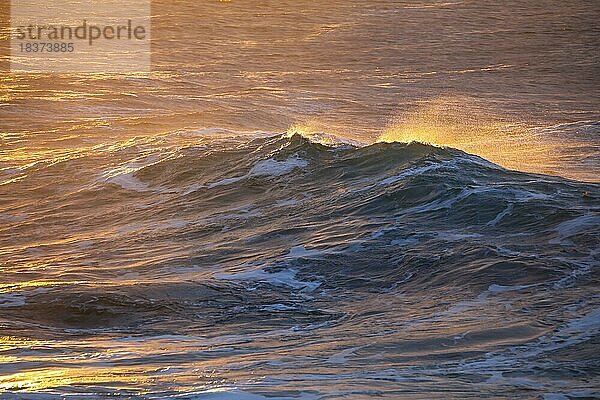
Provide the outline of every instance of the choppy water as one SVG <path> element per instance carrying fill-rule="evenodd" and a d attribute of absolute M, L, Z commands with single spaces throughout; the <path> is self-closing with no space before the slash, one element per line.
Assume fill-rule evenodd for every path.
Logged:
<path fill-rule="evenodd" d="M 0 183 L 0 397 L 9 399 L 108 398 L 158 399 L 367 398 L 593 398 L 599 396 L 600 296 L 599 292 L 600 228 L 598 65 L 598 5 L 593 2 L 391 2 L 234 1 L 228 2 L 153 2 L 154 73 L 150 76 L 6 75 L 2 77 Z"/>

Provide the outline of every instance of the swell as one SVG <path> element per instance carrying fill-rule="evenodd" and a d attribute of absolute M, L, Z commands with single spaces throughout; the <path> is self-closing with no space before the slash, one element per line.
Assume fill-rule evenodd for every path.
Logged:
<path fill-rule="evenodd" d="M 187 281 L 213 282 L 237 293 L 235 304 L 257 288 L 282 307 L 329 292 L 349 293 L 398 291 L 415 294 L 433 289 L 452 294 L 455 288 L 474 295 L 494 287 L 523 288 L 534 287 L 545 292 L 571 286 L 592 287 L 596 284 L 600 237 L 600 192 L 597 185 L 510 171 L 464 152 L 416 143 L 382 143 L 361 147 L 345 144 L 326 146 L 295 135 L 259 138 L 235 145 L 186 147 L 164 156 L 156 152 L 115 165 L 100 164 L 92 157 L 47 167 L 40 179 L 55 186 L 52 193 L 41 192 L 27 219 L 14 219 L 3 232 L 20 231 L 19 240 L 10 242 L 10 251 L 3 256 L 12 267 L 5 274 L 6 282 L 18 282 L 26 272 L 33 279 L 73 280 L 90 283 L 78 292 L 75 286 L 50 288 L 55 301 L 38 294 L 27 295 L 26 305 L 7 307 L 31 321 L 46 321 L 51 326 L 132 326 L 150 316 L 173 315 L 169 304 L 182 309 L 181 324 L 188 326 L 205 303 L 196 307 L 187 302 Z M 130 296 L 121 279 L 133 270 L 140 281 L 166 280 L 175 283 L 158 291 L 137 285 Z M 58 180 L 66 167 L 79 169 L 80 181 Z M 131 312 L 142 319 L 126 321 Z M 99 281 L 106 293 L 95 293 Z M 195 296 L 202 299 L 204 291 L 194 289 Z M 247 302 L 265 306 L 256 299 Z"/>

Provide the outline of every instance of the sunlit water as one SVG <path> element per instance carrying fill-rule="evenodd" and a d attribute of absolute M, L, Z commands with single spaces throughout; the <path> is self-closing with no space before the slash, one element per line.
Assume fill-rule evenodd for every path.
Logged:
<path fill-rule="evenodd" d="M 458 2 L 169 1 L 153 1 L 153 73 L 149 75 L 1 75 L 0 106 L 0 398 L 180 398 L 184 399 L 341 398 L 573 398 L 598 396 L 600 312 L 598 268 L 600 237 L 600 114 L 598 92 L 599 5 L 595 2 Z"/>

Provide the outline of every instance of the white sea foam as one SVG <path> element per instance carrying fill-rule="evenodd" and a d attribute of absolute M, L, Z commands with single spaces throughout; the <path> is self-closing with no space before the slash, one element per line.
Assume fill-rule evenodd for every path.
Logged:
<path fill-rule="evenodd" d="M 206 187 L 205 185 L 201 184 L 193 184 L 189 186 L 186 189 L 181 192 L 181 195 L 184 196 L 195 192 L 201 189 Z"/>
<path fill-rule="evenodd" d="M 305 248 L 306 247 L 299 245 L 301 246 L 295 246 L 291 248 L 290 249 L 288 254 L 287 255 L 288 257 L 299 258 L 304 258 L 318 256 L 324 254 L 320 251 L 312 249 L 309 250 Z"/>
<path fill-rule="evenodd" d="M 214 276 L 220 279 L 263 282 L 276 286 L 285 286 L 304 291 L 309 292 L 313 291 L 321 285 L 321 282 L 314 281 L 307 282 L 296 279 L 297 271 L 292 269 L 286 269 L 276 272 L 268 272 L 262 269 L 252 269 L 246 271 L 228 274 L 229 273 L 218 273 Z"/>
<path fill-rule="evenodd" d="M 488 288 L 488 292 L 492 294 L 495 294 L 508 292 L 513 291 L 517 291 L 531 287 L 533 285 L 514 285 L 510 286 L 494 284 L 491 284 Z"/>
<path fill-rule="evenodd" d="M 343 350 L 329 357 L 325 362 L 329 364 L 345 364 L 347 361 L 348 357 L 349 357 L 354 354 L 357 350 L 359 350 L 364 346 L 356 346 L 358 347 L 353 347 L 346 349 Z"/>
<path fill-rule="evenodd" d="M 20 307 L 26 304 L 26 298 L 24 295 L 15 293 L 0 293 L 0 308 Z"/>
<path fill-rule="evenodd" d="M 473 299 L 469 300 L 459 301 L 446 310 L 445 311 L 437 312 L 427 317 L 417 320 L 417 324 L 425 322 L 426 323 L 445 320 L 451 316 L 458 315 L 467 311 L 477 309 L 492 301 L 494 296 L 497 296 L 507 292 L 518 291 L 535 286 L 536 285 L 505 285 L 491 284 L 486 290 L 482 292 Z"/>
<path fill-rule="evenodd" d="M 589 313 L 577 319 L 571 321 L 561 330 L 557 333 L 564 336 L 570 336 L 574 334 L 580 333 L 591 335 L 595 334 L 600 333 L 600 309 L 595 309 Z"/>
<path fill-rule="evenodd" d="M 357 193 L 368 191 L 378 186 L 387 186 L 398 182 L 412 176 L 419 175 L 423 173 L 436 170 L 445 167 L 449 167 L 456 163 L 456 160 L 449 160 L 438 163 L 433 163 L 431 162 L 423 166 L 414 166 L 406 169 L 399 174 L 387 177 L 374 184 L 370 184 L 371 179 L 361 179 L 358 183 L 365 186 L 352 190 L 352 192 Z"/>
<path fill-rule="evenodd" d="M 213 188 L 219 186 L 223 186 L 232 184 L 240 181 L 247 178 L 248 176 L 249 175 L 246 175 L 242 176 L 230 178 L 227 178 L 207 185 L 208 188 Z"/>
<path fill-rule="evenodd" d="M 448 242 L 462 241 L 463 240 L 468 239 L 479 238 L 483 236 L 481 234 L 471 233 L 464 233 L 448 231 L 442 231 L 436 233 L 437 237 L 441 240 Z"/>
<path fill-rule="evenodd" d="M 595 229 L 597 230 L 600 225 L 600 214 L 594 213 L 589 213 L 561 223 L 554 229 L 558 233 L 558 237 L 550 241 L 551 244 L 566 244 L 570 243 L 566 239 L 581 233 Z"/>
<path fill-rule="evenodd" d="M 591 272 L 593 267 L 597 265 L 597 261 L 595 257 L 595 253 L 593 251 L 589 256 L 584 259 L 577 260 L 576 267 L 570 271 L 569 271 L 567 275 L 554 283 L 553 286 L 556 289 L 560 289 L 570 287 L 576 283 L 580 279 L 587 275 Z M 571 261 L 561 257 L 555 258 L 567 263 Z"/>
<path fill-rule="evenodd" d="M 266 311 L 290 311 L 295 310 L 298 308 L 297 307 L 285 305 L 286 304 L 282 304 L 276 303 L 278 304 L 274 304 L 266 305 L 260 308 L 261 310 Z"/>
<path fill-rule="evenodd" d="M 387 230 L 389 229 L 381 229 L 372 233 L 370 236 L 371 239 L 376 239 L 384 236 Z"/>
<path fill-rule="evenodd" d="M 417 238 L 413 237 L 409 237 L 407 238 L 395 239 L 391 241 L 391 245 L 396 246 L 406 246 L 418 243 L 419 241 Z"/>
<path fill-rule="evenodd" d="M 125 189 L 138 192 L 149 191 L 150 189 L 147 184 L 144 183 L 135 177 L 134 177 L 132 172 L 127 173 L 118 173 L 112 176 L 106 177 L 105 181 L 110 183 L 115 184 Z"/>
<path fill-rule="evenodd" d="M 543 395 L 543 400 L 569 400 L 569 397 L 566 396 L 562 394 L 556 393 L 547 393 Z"/>
<path fill-rule="evenodd" d="M 303 168 L 308 165 L 308 161 L 295 157 L 291 157 L 284 161 L 279 161 L 271 159 L 264 160 L 259 162 L 250 170 L 249 175 L 252 176 L 279 176 L 287 174 L 297 168 Z"/>
<path fill-rule="evenodd" d="M 278 207 L 284 207 L 295 206 L 299 204 L 299 201 L 295 199 L 289 199 L 287 200 L 277 200 L 275 206 Z"/>
<path fill-rule="evenodd" d="M 513 203 L 509 203 L 505 209 L 497 214 L 495 218 L 489 221 L 486 225 L 486 226 L 493 227 L 497 225 L 503 218 L 509 215 L 513 212 L 514 205 Z"/>
<path fill-rule="evenodd" d="M 503 351 L 495 353 L 488 353 L 484 359 L 477 360 L 472 362 L 464 363 L 458 368 L 461 372 L 468 372 L 483 371 L 493 375 L 494 372 L 500 373 L 504 367 L 513 368 L 520 362 L 528 362 L 530 359 L 581 343 L 600 333 L 600 309 L 596 309 L 583 316 L 575 319 L 565 324 L 554 332 L 551 336 L 543 336 L 532 342 L 519 346 L 510 347 Z"/>
<path fill-rule="evenodd" d="M 391 237 L 400 227 L 390 227 L 388 228 L 383 228 L 373 232 L 370 234 L 369 238 L 373 240 L 378 239 L 385 237 L 389 231 Z M 393 246 L 406 246 L 414 244 L 419 242 L 419 239 L 416 237 L 407 237 L 403 238 L 398 238 L 391 240 L 390 244 Z"/>
<path fill-rule="evenodd" d="M 416 167 L 410 168 L 397 175 L 392 176 L 382 180 L 377 184 L 382 185 L 390 185 L 403 180 L 409 177 L 422 174 L 422 173 L 431 171 L 435 170 L 455 164 L 456 160 L 452 160 L 439 163 L 430 163 L 426 165 L 420 167 Z"/>
<path fill-rule="evenodd" d="M 271 176 L 276 177 L 288 174 L 289 173 L 296 169 L 303 168 L 309 165 L 307 161 L 295 156 L 282 161 L 279 161 L 272 159 L 263 160 L 256 163 L 247 174 L 241 176 L 228 178 L 209 184 L 207 188 L 211 188 L 219 186 L 229 185 L 249 178 Z"/>
<path fill-rule="evenodd" d="M 157 163 L 162 160 L 156 156 L 150 156 L 148 157 L 132 160 L 105 171 L 101 175 L 100 180 L 103 182 L 115 184 L 127 190 L 142 192 L 152 190 L 147 184 L 141 181 L 134 176 L 136 172 L 146 167 Z"/>

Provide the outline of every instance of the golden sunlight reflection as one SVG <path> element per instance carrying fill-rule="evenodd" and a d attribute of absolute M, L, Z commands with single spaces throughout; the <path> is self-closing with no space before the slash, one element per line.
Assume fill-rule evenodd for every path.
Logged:
<path fill-rule="evenodd" d="M 219 366 L 219 360 L 187 364 L 175 369 L 160 363 L 154 364 L 119 366 L 117 361 L 123 361 L 135 356 L 132 346 L 143 349 L 150 355 L 161 355 L 166 351 L 173 356 L 182 351 L 180 346 L 174 345 L 165 340 L 150 340 L 142 342 L 132 342 L 107 339 L 106 340 L 70 341 L 37 340 L 4 335 L 0 339 L 0 364 L 6 365 L 19 359 L 38 362 L 46 361 L 61 365 L 54 368 L 34 369 L 0 375 L 0 390 L 40 391 L 63 386 L 84 385 L 102 385 L 109 382 L 113 388 L 126 387 L 143 392 L 144 388 L 166 378 L 184 388 L 188 385 L 198 388 L 197 383 L 204 389 L 216 390 L 224 382 L 214 372 Z M 26 354 L 21 354 L 20 358 L 1 353 L 9 353 L 18 349 L 27 349 Z M 57 356 L 56 353 L 60 348 L 69 350 Z M 76 360 L 74 364 L 67 362 Z M 200 347 L 205 350 L 209 347 Z M 224 357 L 221 362 L 228 359 Z"/>
<path fill-rule="evenodd" d="M 152 7 L 126 7 L 132 14 L 121 20 L 116 11 L 95 9 L 81 19 L 83 2 L 54 0 L 34 11 L 53 9 L 51 2 L 72 4 L 45 22 L 31 15 L 31 24 L 48 32 L 62 24 L 70 39 L 88 32 L 76 51 L 27 51 L 27 44 L 1 30 L 3 22 L 15 22 L 13 5 L 33 0 L 1 0 L 0 5 L 0 219 L 0 400 L 124 398 L 229 399 L 367 397 L 397 397 L 400 392 L 431 399 L 447 388 L 450 400 L 484 395 L 517 398 L 541 389 L 555 396 L 592 393 L 597 373 L 589 362 L 600 337 L 600 299 L 596 293 L 600 216 L 600 115 L 597 66 L 597 6 L 588 0 L 568 2 L 433 0 L 400 1 L 226 0 L 135 0 Z M 122 52 L 93 45 L 91 35 L 109 15 L 108 30 L 147 19 L 151 72 L 112 72 L 98 67 Z M 64 54 L 97 72 L 61 72 L 62 68 L 25 72 L 34 60 L 57 59 Z M 416 142 L 461 150 L 512 170 L 558 176 L 586 182 L 510 172 L 436 148 L 386 144 Z"/>
<path fill-rule="evenodd" d="M 87 368 L 71 367 L 73 368 L 47 369 L 21 372 L 10 375 L 0 376 L 0 389 L 9 390 L 19 390 L 36 391 L 76 384 L 83 385 L 102 384 L 108 382 L 112 382 L 116 386 L 127 384 L 135 388 L 137 384 L 141 386 L 145 383 L 152 383 L 153 377 L 140 378 L 139 375 L 145 372 L 142 368 L 99 368 L 91 370 Z"/>
<path fill-rule="evenodd" d="M 482 157 L 507 168 L 530 172 L 547 173 L 552 174 L 557 172 L 553 165 L 558 162 L 558 153 L 552 144 L 544 142 L 542 138 L 529 134 L 530 129 L 521 122 L 496 115 L 485 105 L 470 98 L 457 96 L 458 97 L 442 97 L 425 102 L 393 120 L 385 129 L 377 140 L 383 142 L 408 142 L 415 141 L 433 145 L 456 148 Z"/>
<path fill-rule="evenodd" d="M 292 124 L 286 131 L 286 135 L 289 136 L 296 134 L 300 135 L 316 143 L 327 145 L 335 145 L 341 141 L 353 143 L 361 146 L 367 144 L 362 140 L 351 135 L 344 127 L 337 126 L 329 122 L 314 117 L 312 118 L 307 118 L 299 122 Z"/>

